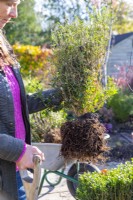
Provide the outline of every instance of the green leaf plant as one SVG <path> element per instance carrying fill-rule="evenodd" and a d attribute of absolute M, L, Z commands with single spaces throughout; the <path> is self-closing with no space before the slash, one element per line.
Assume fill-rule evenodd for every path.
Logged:
<path fill-rule="evenodd" d="M 77 115 L 79 115 L 88 112 L 94 112 L 103 106 L 105 100 L 115 93 L 116 89 L 112 90 L 110 86 L 112 84 L 112 80 L 109 80 L 109 85 L 105 88 L 102 84 L 101 77 L 102 79 L 102 68 L 104 64 L 107 51 L 108 43 L 110 36 L 110 24 L 112 17 L 109 6 L 103 4 L 99 10 L 94 7 L 93 6 L 90 12 L 88 12 L 89 18 L 87 22 L 77 18 L 71 23 L 66 22 L 64 25 L 59 25 L 53 33 L 52 37 L 53 43 L 54 58 L 52 61 L 52 63 L 55 68 L 56 73 L 52 81 L 52 86 L 56 87 L 61 89 L 64 97 L 64 107 L 68 109 L 73 111 Z"/>
<path fill-rule="evenodd" d="M 85 173 L 79 177 L 79 183 L 77 191 L 77 200 L 132 200 L 133 198 L 133 161 L 129 161 L 124 164 L 120 164 L 115 168 L 110 170 L 106 170 L 106 172 L 96 173 L 98 172 L 89 173 Z"/>

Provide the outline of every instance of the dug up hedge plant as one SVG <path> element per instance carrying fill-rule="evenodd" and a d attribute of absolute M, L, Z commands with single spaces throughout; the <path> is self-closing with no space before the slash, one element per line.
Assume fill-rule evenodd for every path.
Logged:
<path fill-rule="evenodd" d="M 100 173 L 95 172 L 91 173 L 85 173 L 79 177 L 79 183 L 76 195 L 77 196 L 76 200 L 132 200 L 133 198 L 133 161 L 129 162 L 129 161 L 124 164 L 120 164 L 117 168 L 107 171 Z"/>
<path fill-rule="evenodd" d="M 54 87 L 61 88 L 64 96 L 64 107 L 68 109 L 73 111 L 76 115 L 80 115 L 87 112 L 94 112 L 104 105 L 104 103 L 107 98 L 112 95 L 112 91 L 108 92 L 111 87 L 103 88 L 101 81 L 101 77 L 100 75 L 102 66 L 104 64 L 107 51 L 108 42 L 110 38 L 110 25 L 111 17 L 110 12 L 108 6 L 103 6 L 100 10 L 94 9 L 89 14 L 89 21 L 86 22 L 79 19 L 75 19 L 72 23 L 67 22 L 63 25 L 59 25 L 53 33 L 52 37 L 53 39 L 53 48 L 54 58 L 52 62 L 56 72 L 52 84 Z"/>

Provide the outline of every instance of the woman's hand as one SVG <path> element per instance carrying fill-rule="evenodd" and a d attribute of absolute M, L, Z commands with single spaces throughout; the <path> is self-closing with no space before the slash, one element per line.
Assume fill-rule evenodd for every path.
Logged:
<path fill-rule="evenodd" d="M 40 151 L 37 147 L 29 145 L 26 145 L 26 150 L 23 156 L 22 156 L 21 160 L 20 160 L 17 162 L 16 163 L 17 167 L 21 170 L 23 170 L 29 168 L 33 169 L 34 168 L 33 157 L 35 155 L 39 155 L 42 161 L 44 161 L 45 157 L 44 159 L 44 153 Z"/>

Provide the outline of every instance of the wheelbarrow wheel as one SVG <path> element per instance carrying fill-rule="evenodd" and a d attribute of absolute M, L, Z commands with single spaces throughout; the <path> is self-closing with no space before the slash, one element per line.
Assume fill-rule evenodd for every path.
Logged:
<path fill-rule="evenodd" d="M 73 164 L 69 170 L 67 175 L 70 176 L 70 177 L 75 179 L 78 180 L 79 176 L 85 172 L 91 172 L 91 173 L 95 171 L 100 172 L 100 171 L 95 165 L 84 163 L 79 163 L 79 169 L 77 172 L 77 164 L 75 164 L 77 163 Z M 67 179 L 67 186 L 69 190 L 69 191 L 74 198 L 76 194 L 76 191 L 78 184 L 75 183 Z"/>

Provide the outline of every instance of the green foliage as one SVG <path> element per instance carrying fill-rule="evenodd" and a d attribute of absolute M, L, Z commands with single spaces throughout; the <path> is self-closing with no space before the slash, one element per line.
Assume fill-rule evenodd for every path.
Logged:
<path fill-rule="evenodd" d="M 29 73 L 31 77 L 38 77 L 38 80 L 44 83 L 48 87 L 50 79 L 54 73 L 54 69 L 52 69 L 50 65 L 48 59 L 52 56 L 52 52 L 50 49 L 46 49 L 42 50 L 39 46 L 26 45 L 15 44 L 13 47 L 15 54 L 16 54 L 20 64 L 22 66 L 21 68 L 21 72 L 24 77 L 29 76 Z M 44 79 L 45 76 L 45 81 Z"/>
<path fill-rule="evenodd" d="M 45 142 L 44 138 L 46 134 L 48 134 L 52 129 L 53 131 L 61 126 L 61 124 L 65 122 L 66 120 L 67 113 L 63 110 L 57 111 L 55 112 L 51 110 L 53 109 L 46 109 L 44 110 L 30 115 L 30 120 L 32 136 L 32 142 Z M 24 82 L 27 94 L 28 93 L 35 93 L 37 92 L 39 97 L 41 98 L 42 97 L 41 94 L 42 90 L 44 90 L 44 84 L 37 78 L 38 77 L 34 78 L 30 75 L 26 77 L 28 78 L 24 78 Z"/>
<path fill-rule="evenodd" d="M 38 80 L 40 79 L 36 78 L 38 77 L 34 78 L 29 75 L 30 76 L 26 76 L 28 77 L 24 79 L 24 82 L 27 94 L 28 93 L 33 93 L 42 91 L 44 88 L 42 87 L 44 87 L 41 81 Z"/>
<path fill-rule="evenodd" d="M 12 19 L 12 23 L 7 24 L 5 28 L 4 28 L 6 32 L 6 35 L 11 44 L 13 44 L 17 42 L 24 44 L 38 45 L 44 41 L 44 38 L 40 36 L 42 29 L 40 24 L 37 19 L 37 17 L 34 10 L 35 1 L 33 0 L 27 0 L 29 1 L 24 0 L 26 1 L 21 1 L 18 11 L 18 18 L 13 20 Z"/>
<path fill-rule="evenodd" d="M 109 8 L 104 6 L 99 10 L 94 8 L 93 12 L 89 13 L 89 17 L 90 19 L 88 23 L 81 20 L 77 19 L 71 23 L 66 22 L 64 26 L 60 24 L 53 34 L 54 50 L 54 54 L 55 58 L 52 61 L 56 69 L 56 73 L 52 85 L 62 89 L 64 96 L 64 106 L 70 110 L 73 110 L 77 115 L 86 112 L 93 112 L 103 106 L 104 102 L 110 95 L 110 93 L 107 88 L 103 88 L 101 83 L 100 76 L 101 68 L 105 60 L 106 53 L 106 49 L 108 44 L 109 36 L 111 15 Z"/>
<path fill-rule="evenodd" d="M 82 20 L 84 21 L 88 21 L 90 20 L 90 16 L 88 15 L 88 11 L 91 12 L 93 12 L 93 7 L 95 4 L 96 8 L 99 1 L 87 0 L 75 0 L 77 1 L 69 0 L 70 1 L 64 0 L 44 0 L 42 4 L 42 9 L 39 11 L 37 11 L 39 16 L 43 23 L 44 20 L 45 22 L 43 27 L 45 34 L 46 37 L 47 35 L 47 41 L 48 39 L 51 43 L 51 34 L 52 34 L 51 30 L 55 29 L 56 26 L 57 28 L 58 23 L 63 24 L 64 24 L 67 19 L 70 22 L 74 21 L 77 17 Z M 110 6 L 110 2 L 109 4 L 108 1 L 104 0 L 100 0 L 102 6 L 102 4 L 106 5 L 105 4 Z"/>
<path fill-rule="evenodd" d="M 31 122 L 32 139 L 33 142 L 45 142 L 44 138 L 46 134 L 47 134 L 51 131 L 55 132 L 55 129 L 60 128 L 61 124 L 65 122 L 66 120 L 66 115 L 67 115 L 65 111 L 63 110 L 59 110 L 61 111 L 54 112 L 48 109 L 47 109 L 40 112 L 33 114 L 30 116 Z"/>
<path fill-rule="evenodd" d="M 118 93 L 117 93 L 109 100 L 107 104 L 109 108 L 112 108 L 114 115 L 115 119 L 120 122 L 124 122 L 128 120 L 130 115 L 133 115 L 133 97 L 132 93 L 127 92 L 120 90 L 119 89 Z"/>
<path fill-rule="evenodd" d="M 116 4 L 115 2 L 114 4 L 115 4 L 113 9 L 115 14 L 115 23 L 113 25 L 113 30 L 117 32 L 119 34 L 127 33 L 128 32 L 132 32 L 133 30 L 133 18 L 132 14 L 133 12 L 133 8 L 127 0 L 127 2 L 124 0 L 117 0 Z"/>
<path fill-rule="evenodd" d="M 99 173 L 95 172 L 91 173 L 86 173 L 80 176 L 79 183 L 77 191 L 77 200 L 129 200 L 133 199 L 133 161 L 131 162 L 126 162 L 125 164 L 121 164 L 115 169 L 110 170 L 105 173 Z"/>

